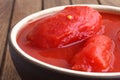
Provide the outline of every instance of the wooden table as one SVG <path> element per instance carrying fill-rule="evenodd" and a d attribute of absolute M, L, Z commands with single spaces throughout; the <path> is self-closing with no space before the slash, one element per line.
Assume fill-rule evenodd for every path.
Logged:
<path fill-rule="evenodd" d="M 21 79 L 14 66 L 9 53 L 9 49 L 8 44 L 10 29 L 19 21 L 23 18 L 32 13 L 48 8 L 56 6 L 72 4 L 93 4 L 106 5 L 119 6 L 120 8 L 120 0 L 0 0 L 0 47 L 1 45 L 0 50 L 0 80 L 21 80 Z"/>

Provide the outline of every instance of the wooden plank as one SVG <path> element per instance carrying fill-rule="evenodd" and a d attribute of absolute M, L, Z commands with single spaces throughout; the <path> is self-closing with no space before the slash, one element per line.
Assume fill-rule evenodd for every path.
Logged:
<path fill-rule="evenodd" d="M 4 69 L 2 70 L 4 70 L 2 74 L 1 80 L 21 80 L 21 79 L 18 74 L 14 66 L 13 67 L 13 62 L 12 61 L 9 53 L 9 49 L 7 47 L 7 54 L 6 55 Z"/>
<path fill-rule="evenodd" d="M 1 70 L 2 63 L 3 58 L 5 55 L 4 56 L 4 51 L 6 43 L 6 39 L 9 26 L 9 21 L 11 14 L 12 7 L 13 1 L 14 0 L 0 0 L 0 68 Z M 1 71 L 0 69 L 0 73 Z"/>
<path fill-rule="evenodd" d="M 43 5 L 43 7 L 44 9 L 56 6 L 67 5 L 71 4 L 70 3 L 70 1 L 68 0 L 43 0 L 44 7 Z"/>
<path fill-rule="evenodd" d="M 16 0 L 15 5 L 14 14 L 13 14 L 12 27 L 14 25 L 23 18 L 33 13 L 41 10 L 42 6 L 42 0 Z"/>
<path fill-rule="evenodd" d="M 116 6 L 120 7 L 120 0 L 100 0 L 100 3 L 104 5 L 107 5 Z"/>
<path fill-rule="evenodd" d="M 16 23 L 26 16 L 37 11 L 41 10 L 41 0 L 31 0 L 33 1 L 29 0 L 16 0 L 14 8 L 13 16 L 12 21 L 12 22 L 11 26 L 12 25 L 11 27 L 14 27 L 12 26 L 16 24 Z M 14 66 L 10 56 L 9 54 L 10 54 L 7 46 L 6 58 L 5 56 L 5 61 L 2 74 L 2 80 L 21 80 Z"/>
<path fill-rule="evenodd" d="M 98 4 L 98 1 L 96 0 L 71 0 L 72 4 Z"/>

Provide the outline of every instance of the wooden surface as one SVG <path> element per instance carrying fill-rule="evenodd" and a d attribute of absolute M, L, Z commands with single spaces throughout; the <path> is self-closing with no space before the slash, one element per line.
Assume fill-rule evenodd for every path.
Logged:
<path fill-rule="evenodd" d="M 56 6 L 72 4 L 96 4 L 103 5 L 103 4 L 105 5 L 120 6 L 120 0 L 0 0 L 0 80 L 21 80 L 21 79 L 16 70 L 11 59 L 9 52 L 8 43 L 8 39 L 9 33 L 12 27 L 19 21 L 23 18 L 27 16 L 28 15 L 41 10 L 52 7 Z"/>

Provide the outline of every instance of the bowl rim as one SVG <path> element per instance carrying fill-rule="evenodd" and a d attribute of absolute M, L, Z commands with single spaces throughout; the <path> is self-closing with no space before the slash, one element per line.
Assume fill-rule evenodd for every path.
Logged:
<path fill-rule="evenodd" d="M 46 9 L 32 14 L 24 18 L 20 21 L 11 29 L 10 38 L 10 42 L 13 47 L 13 48 L 19 53 L 17 54 L 22 56 L 32 63 L 33 63 L 39 66 L 45 67 L 45 68 L 53 70 L 64 73 L 77 76 L 97 77 L 108 78 L 113 78 L 113 77 L 115 78 L 119 76 L 120 76 L 120 72 L 111 72 L 107 73 L 95 72 L 89 72 L 77 71 L 64 68 L 55 66 L 41 61 L 29 55 L 21 49 L 17 43 L 16 39 L 17 37 L 18 32 L 23 28 L 25 24 L 29 22 L 31 20 L 35 21 L 34 20 L 38 17 L 41 16 L 41 18 L 45 16 L 42 15 L 44 15 L 51 12 L 56 11 L 54 12 L 61 10 L 67 6 L 88 6 L 93 8 L 101 12 L 107 12 L 116 14 L 120 14 L 120 9 L 119 7 L 104 5 L 87 4 L 86 4 L 74 4 L 76 5 L 71 5 L 59 6 Z"/>

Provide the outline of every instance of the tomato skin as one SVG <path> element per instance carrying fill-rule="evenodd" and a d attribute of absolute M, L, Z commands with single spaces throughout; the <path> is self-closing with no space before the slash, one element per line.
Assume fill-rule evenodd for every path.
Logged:
<path fill-rule="evenodd" d="M 58 47 L 56 48 L 64 47 L 64 46 L 74 42 L 83 40 L 87 39 L 87 38 L 92 36 L 98 32 L 101 29 L 102 21 L 101 22 L 102 18 L 101 15 L 95 10 L 89 7 L 85 6 L 69 6 L 71 7 L 67 7 L 61 11 L 53 15 L 49 16 L 46 17 L 42 19 L 34 26 L 33 25 L 34 29 L 28 34 L 27 41 L 28 39 L 31 43 L 33 45 L 40 48 L 41 49 L 54 48 Z"/>
<path fill-rule="evenodd" d="M 88 40 L 85 45 L 85 47 L 74 56 L 71 62 L 72 64 L 72 69 L 76 70 L 85 71 L 92 72 L 90 71 L 95 72 L 106 72 L 111 70 L 112 68 L 113 63 L 114 59 L 113 50 L 114 52 L 114 44 L 112 40 L 108 37 L 103 35 L 96 35 L 98 36 L 94 36 L 89 39 Z"/>

